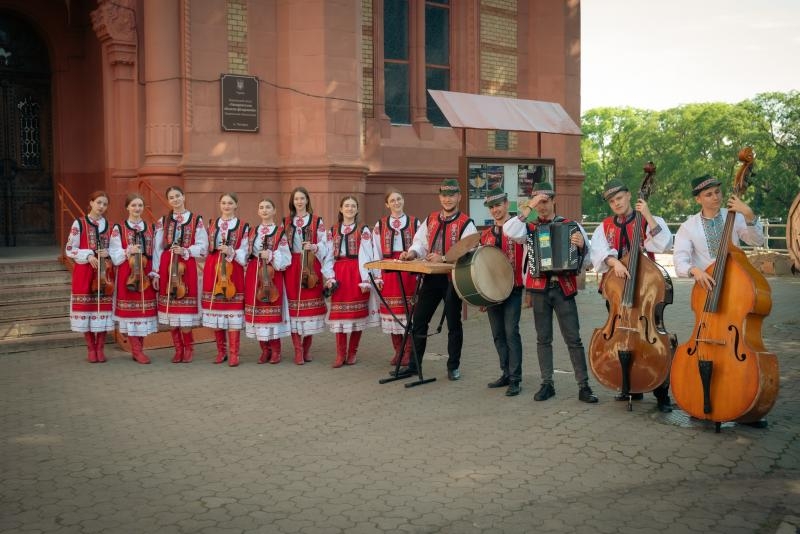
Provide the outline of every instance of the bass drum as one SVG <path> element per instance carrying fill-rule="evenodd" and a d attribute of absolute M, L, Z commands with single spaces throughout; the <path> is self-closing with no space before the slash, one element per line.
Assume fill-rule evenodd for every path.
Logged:
<path fill-rule="evenodd" d="M 507 257 L 499 248 L 492 246 L 481 246 L 469 252 L 457 260 L 453 274 L 453 285 L 460 298 L 470 304 L 477 306 L 490 306 L 501 302 L 508 298 L 513 288 L 513 268 Z"/>

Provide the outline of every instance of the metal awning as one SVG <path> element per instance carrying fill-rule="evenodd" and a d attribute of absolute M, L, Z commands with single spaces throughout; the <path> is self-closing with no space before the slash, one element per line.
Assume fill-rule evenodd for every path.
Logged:
<path fill-rule="evenodd" d="M 436 90 L 427 90 L 452 127 L 463 128 L 516 131 L 572 135 L 581 135 L 580 127 L 573 121 L 561 105 L 557 103 Z"/>

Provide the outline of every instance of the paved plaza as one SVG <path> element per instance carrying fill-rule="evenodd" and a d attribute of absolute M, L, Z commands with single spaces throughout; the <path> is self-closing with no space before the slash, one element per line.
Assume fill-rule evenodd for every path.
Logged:
<path fill-rule="evenodd" d="M 301 367 L 292 364 L 289 340 L 284 340 L 284 361 L 279 365 L 256 365 L 257 344 L 243 340 L 243 364 L 238 368 L 212 365 L 213 344 L 199 345 L 192 365 L 172 365 L 170 349 L 151 350 L 152 366 L 135 365 L 128 355 L 111 348 L 107 364 L 88 365 L 83 348 L 0 356 L 0 532 L 151 533 L 479 533 L 640 533 L 644 532 L 797 533 L 800 526 L 800 317 L 800 278 L 772 278 L 773 309 L 762 330 L 767 348 L 779 354 L 781 390 L 766 430 L 726 423 L 719 434 L 680 411 L 661 415 L 651 394 L 629 411 L 592 378 L 599 405 L 580 403 L 565 348 L 556 331 L 556 397 L 543 403 L 532 400 L 539 385 L 532 312 L 524 309 L 522 325 L 524 348 L 522 395 L 510 398 L 485 386 L 500 375 L 486 316 L 470 307 L 460 382 L 446 381 L 445 333 L 430 338 L 424 371 L 438 381 L 408 390 L 401 382 L 378 384 L 389 372 L 390 339 L 373 329 L 364 335 L 357 365 L 332 370 L 334 343 L 330 333 L 314 337 L 314 362 Z M 585 346 L 593 329 L 605 323 L 605 309 L 592 274 L 578 298 Z M 690 283 L 675 281 L 675 303 L 667 308 L 665 324 L 685 342 L 694 321 L 688 306 Z"/>

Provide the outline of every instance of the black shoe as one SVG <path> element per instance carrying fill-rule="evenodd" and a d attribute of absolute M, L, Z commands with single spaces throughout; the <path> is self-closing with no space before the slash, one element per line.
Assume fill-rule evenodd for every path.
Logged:
<path fill-rule="evenodd" d="M 739 423 L 750 427 L 752 428 L 761 429 L 769 428 L 768 427 L 768 421 L 765 419 L 761 419 L 761 420 L 753 422 L 743 423 Z"/>
<path fill-rule="evenodd" d="M 487 386 L 489 388 L 498 388 L 507 386 L 510 384 L 510 380 L 507 376 L 503 376 L 495 381 L 488 383 Z"/>
<path fill-rule="evenodd" d="M 553 383 L 543 383 L 540 389 L 534 396 L 534 401 L 543 401 L 555 396 L 555 391 Z"/>
<path fill-rule="evenodd" d="M 657 398 L 657 409 L 662 413 L 670 413 L 673 411 L 671 401 L 668 396 L 661 398 Z"/>
<path fill-rule="evenodd" d="M 634 394 L 630 394 L 631 400 L 640 401 L 638 400 L 643 400 L 645 394 L 641 393 L 632 393 Z M 615 395 L 614 400 L 619 401 L 628 401 L 628 395 L 624 395 L 620 393 L 620 394 Z"/>
<path fill-rule="evenodd" d="M 457 369 L 448 369 L 447 374 L 448 380 L 452 381 L 456 381 L 460 379 L 461 377 L 459 369 L 455 368 Z"/>
<path fill-rule="evenodd" d="M 505 393 L 505 396 L 510 396 L 508 397 L 520 395 L 519 394 L 521 389 L 519 383 L 520 382 L 510 382 L 507 389 Z"/>
<path fill-rule="evenodd" d="M 590 387 L 588 385 L 580 387 L 578 397 L 580 401 L 587 403 L 597 403 L 598 399 L 593 393 Z"/>
<path fill-rule="evenodd" d="M 390 371 L 390 376 L 403 377 L 407 377 L 418 374 L 417 369 L 409 367 L 401 367 L 395 372 L 394 370 Z"/>

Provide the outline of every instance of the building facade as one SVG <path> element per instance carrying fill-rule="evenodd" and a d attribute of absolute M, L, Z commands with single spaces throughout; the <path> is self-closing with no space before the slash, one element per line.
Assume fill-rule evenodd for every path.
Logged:
<path fill-rule="evenodd" d="M 208 217 L 218 215 L 217 199 L 225 191 L 240 194 L 240 217 L 255 222 L 258 199 L 271 196 L 285 215 L 291 189 L 300 185 L 309 189 L 315 211 L 332 223 L 341 195 L 354 192 L 362 201 L 362 220 L 372 223 L 384 212 L 383 195 L 390 185 L 405 192 L 408 212 L 421 216 L 437 206 L 435 191 L 442 178 L 457 176 L 460 156 L 553 158 L 561 212 L 576 217 L 580 212 L 581 169 L 578 137 L 511 132 L 461 131 L 450 128 L 426 92 L 426 88 L 560 103 L 577 123 L 580 111 L 580 0 L 0 0 L 0 154 L 4 196 L 0 246 L 62 244 L 60 222 L 71 197 L 85 210 L 89 193 L 102 188 L 111 195 L 110 219 L 123 218 L 123 199 L 128 192 L 142 191 L 156 216 L 168 209 L 161 202 L 166 187 L 175 183 L 185 189 L 189 208 Z M 257 131 L 226 131 L 222 126 L 222 74 L 256 77 L 258 82 Z"/>

